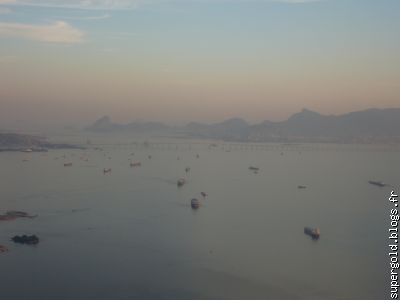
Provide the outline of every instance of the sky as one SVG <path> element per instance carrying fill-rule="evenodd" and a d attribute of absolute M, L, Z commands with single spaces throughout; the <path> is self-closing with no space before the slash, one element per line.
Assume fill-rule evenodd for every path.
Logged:
<path fill-rule="evenodd" d="M 138 0 L 0 0 L 0 128 L 18 128 L 63 125 L 83 126 L 104 115 L 108 115 L 116 122 L 143 120 L 161 121 L 170 124 L 183 124 L 190 121 L 216 122 L 233 117 L 241 117 L 253 123 L 269 120 L 284 120 L 304 107 L 325 114 L 338 114 L 375 107 L 400 107 L 400 0 Z"/>

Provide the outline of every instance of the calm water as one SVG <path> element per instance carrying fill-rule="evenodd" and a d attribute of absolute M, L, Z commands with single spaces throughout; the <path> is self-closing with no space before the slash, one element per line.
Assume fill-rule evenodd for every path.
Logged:
<path fill-rule="evenodd" d="M 6 245 L 11 251 L 0 255 L 0 285 L 2 298 L 7 299 L 297 299 L 339 300 L 386 299 L 388 290 L 387 231 L 389 224 L 389 207 L 387 199 L 392 188 L 380 188 L 368 184 L 367 180 L 381 180 L 399 187 L 400 153 L 364 147 L 336 146 L 317 148 L 287 148 L 283 150 L 259 147 L 221 145 L 209 148 L 207 143 L 199 144 L 182 140 L 182 144 L 144 145 L 104 145 L 104 151 L 86 150 L 59 150 L 46 153 L 0 153 L 0 211 L 21 210 L 40 215 L 35 219 L 22 219 L 0 223 L 0 244 Z M 42 241 L 36 246 L 13 245 L 8 239 L 15 234 L 37 234 Z M 303 234 L 303 228 L 308 225 L 321 228 L 321 239 L 316 242 Z M 193 211 L 190 206 L 190 198 L 199 197 L 202 191 L 209 193 L 199 210 Z M 187 177 L 187 184 L 180 190 L 175 183 L 179 177 Z M 142 168 L 129 168 L 129 159 L 142 162 Z M 247 169 L 251 164 L 261 168 L 257 175 Z M 112 174 L 103 175 L 102 168 L 112 168 Z M 63 167 L 63 162 L 73 162 L 73 167 Z M 297 185 L 306 185 L 308 189 L 298 190 Z M 186 176 L 185 166 L 192 168 Z"/>

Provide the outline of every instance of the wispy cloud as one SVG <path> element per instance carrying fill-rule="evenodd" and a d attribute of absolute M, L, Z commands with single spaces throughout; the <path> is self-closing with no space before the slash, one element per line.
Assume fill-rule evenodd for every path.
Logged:
<path fill-rule="evenodd" d="M 0 15 L 3 14 L 8 14 L 12 12 L 12 10 L 8 8 L 4 7 L 0 7 Z"/>
<path fill-rule="evenodd" d="M 16 61 L 17 59 L 17 57 L 12 55 L 8 55 L 2 56 L 0 54 L 0 63 L 12 63 Z"/>
<path fill-rule="evenodd" d="M 12 37 L 32 40 L 37 41 L 53 43 L 59 43 L 70 44 L 77 43 L 83 41 L 84 33 L 78 29 L 73 27 L 67 23 L 62 21 L 58 21 L 48 25 L 37 25 L 18 23 L 0 23 L 0 37 Z"/>
<path fill-rule="evenodd" d="M 75 9 L 98 10 L 110 10 L 131 9 L 136 7 L 141 4 L 152 4 L 173 2 L 172 0 L 68 0 L 70 1 L 64 0 L 0 0 L 0 4 L 9 4 L 25 6 L 31 6 L 53 8 L 66 8 Z M 174 2 L 205 2 L 211 3 L 214 2 L 243 2 L 247 1 L 258 2 L 277 2 L 291 4 L 296 4 L 318 2 L 327 1 L 325 0 L 174 0 Z"/>
<path fill-rule="evenodd" d="M 118 48 L 105 48 L 100 50 L 103 52 L 106 53 L 115 53 L 119 52 L 120 49 Z"/>
<path fill-rule="evenodd" d="M 17 0 L 0 0 L 0 4 L 5 4 L 16 3 Z"/>
<path fill-rule="evenodd" d="M 24 6 L 31 6 L 49 8 L 63 8 L 76 9 L 99 10 L 107 10 L 124 9 L 135 8 L 136 4 L 144 1 L 140 0 L 72 0 L 68 1 L 64 0 L 0 0 L 0 4 L 8 4 Z"/>
<path fill-rule="evenodd" d="M 108 19 L 112 16 L 109 14 L 102 14 L 104 15 L 90 16 L 69 16 L 57 17 L 58 19 L 71 20 L 79 20 L 86 21 L 97 20 Z"/>
<path fill-rule="evenodd" d="M 114 32 L 108 35 L 111 38 L 115 39 L 126 40 L 131 39 L 135 37 L 140 36 L 140 34 L 131 32 Z"/>
<path fill-rule="evenodd" d="M 327 0 L 274 0 L 275 2 L 279 2 L 293 4 L 300 4 L 316 2 L 322 2 Z"/>

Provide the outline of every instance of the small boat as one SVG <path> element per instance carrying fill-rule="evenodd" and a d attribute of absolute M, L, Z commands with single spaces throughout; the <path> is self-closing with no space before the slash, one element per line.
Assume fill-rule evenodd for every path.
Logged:
<path fill-rule="evenodd" d="M 384 183 L 379 181 L 368 181 L 368 183 L 370 183 L 372 185 L 377 185 L 375 186 L 384 187 L 388 185 Z"/>
<path fill-rule="evenodd" d="M 0 253 L 4 253 L 9 251 L 7 247 L 2 245 L 0 245 Z"/>
<path fill-rule="evenodd" d="M 306 189 L 307 187 L 303 185 L 298 185 L 297 188 L 300 189 Z"/>
<path fill-rule="evenodd" d="M 186 182 L 187 181 L 183 178 L 180 178 L 177 182 L 177 186 L 179 187 L 183 186 Z"/>
<path fill-rule="evenodd" d="M 6 214 L 8 216 L 18 218 L 34 218 L 38 216 L 36 215 L 31 215 L 25 212 L 21 211 L 7 211 Z"/>
<path fill-rule="evenodd" d="M 104 168 L 103 171 L 104 174 L 109 173 L 111 173 L 111 168 Z"/>
<path fill-rule="evenodd" d="M 132 162 L 134 163 L 130 163 L 130 167 L 137 167 L 141 166 L 141 162 Z"/>
<path fill-rule="evenodd" d="M 28 235 L 24 235 L 20 236 L 14 236 L 11 240 L 15 242 L 16 243 L 32 245 L 35 245 L 39 243 L 39 239 L 36 235 L 26 236 Z"/>
<path fill-rule="evenodd" d="M 21 150 L 21 152 L 24 152 L 29 153 L 34 151 L 30 148 L 25 149 Z"/>
<path fill-rule="evenodd" d="M 191 200 L 191 205 L 192 209 L 198 209 L 200 206 L 200 201 L 198 199 L 194 198 Z"/>
<path fill-rule="evenodd" d="M 68 162 L 70 163 L 64 163 L 64 167 L 68 167 L 72 166 L 72 162 Z"/>
<path fill-rule="evenodd" d="M 201 192 L 202 197 L 204 198 L 208 196 L 205 192 Z"/>
<path fill-rule="evenodd" d="M 259 171 L 259 168 L 257 167 L 251 166 L 250 165 L 249 170 L 255 171 Z"/>
<path fill-rule="evenodd" d="M 311 238 L 315 240 L 319 239 L 320 235 L 320 231 L 319 228 L 315 228 L 305 227 L 304 229 L 304 233 L 307 235 L 311 236 Z"/>

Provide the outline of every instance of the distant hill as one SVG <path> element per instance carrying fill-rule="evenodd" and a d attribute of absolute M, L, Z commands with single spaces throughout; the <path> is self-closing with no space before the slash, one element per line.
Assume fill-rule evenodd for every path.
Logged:
<path fill-rule="evenodd" d="M 170 127 L 164 124 L 156 122 L 134 122 L 127 124 L 121 124 L 113 123 L 107 115 L 101 118 L 85 129 L 97 132 L 111 132 L 126 131 L 145 132 L 156 131 L 182 134 L 186 136 L 201 138 L 221 139 L 229 141 L 276 142 L 400 142 L 400 108 L 390 108 L 388 109 L 371 109 L 353 112 L 341 115 L 323 115 L 307 109 L 293 115 L 286 120 L 279 122 L 265 121 L 258 124 L 250 125 L 245 120 L 238 118 L 232 118 L 219 123 L 209 124 L 193 122 L 181 127 Z"/>
<path fill-rule="evenodd" d="M 249 125 L 245 120 L 238 118 L 232 118 L 222 122 L 213 124 L 194 123 L 190 123 L 183 128 L 183 132 L 184 131 L 192 135 L 196 135 L 197 137 L 210 138 L 216 138 L 230 140 L 241 140 L 247 136 L 247 132 Z"/>
<path fill-rule="evenodd" d="M 358 142 L 387 141 L 400 139 L 400 109 L 370 109 L 362 111 L 353 112 L 337 116 L 331 115 L 322 115 L 316 112 L 305 109 L 304 110 L 291 116 L 288 120 L 281 122 L 272 122 L 266 121 L 260 124 L 251 126 L 249 130 L 248 140 L 255 140 L 297 141 L 317 141 Z"/>
<path fill-rule="evenodd" d="M 155 131 L 165 130 L 169 128 L 168 126 L 162 123 L 156 122 L 132 122 L 127 124 L 123 124 L 113 123 L 109 116 L 103 116 L 94 122 L 93 124 L 86 127 L 86 130 L 96 132 L 105 132 L 128 131 L 136 131 L 140 132 Z"/>
<path fill-rule="evenodd" d="M 0 152 L 7 151 L 22 151 L 26 150 L 35 151 L 46 151 L 49 149 L 83 149 L 83 147 L 75 145 L 65 144 L 57 144 L 48 142 L 44 137 L 23 134 L 9 133 L 0 133 Z"/>
<path fill-rule="evenodd" d="M 23 147 L 41 147 L 41 145 L 45 142 L 44 138 L 36 136 L 20 134 L 10 133 L 0 133 L 0 148 L 11 148 L 16 147 L 14 148 Z"/>

